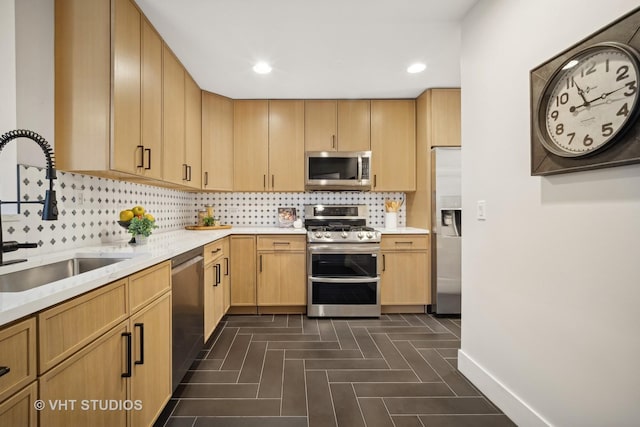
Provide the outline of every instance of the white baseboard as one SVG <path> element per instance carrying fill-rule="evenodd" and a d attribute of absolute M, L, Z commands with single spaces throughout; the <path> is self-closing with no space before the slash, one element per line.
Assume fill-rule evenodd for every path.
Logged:
<path fill-rule="evenodd" d="M 515 423 L 521 427 L 548 427 L 552 425 L 503 384 L 463 351 L 464 350 L 458 350 L 458 369 L 483 393 L 511 419 Z"/>

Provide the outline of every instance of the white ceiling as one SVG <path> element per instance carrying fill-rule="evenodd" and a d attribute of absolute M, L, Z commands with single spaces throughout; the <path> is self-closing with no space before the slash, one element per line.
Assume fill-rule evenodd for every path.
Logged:
<path fill-rule="evenodd" d="M 400 98 L 415 97 L 428 87 L 460 87 L 460 21 L 476 0 L 135 0 L 140 7 L 197 82 L 203 89 L 234 98 Z M 258 60 L 270 62 L 274 70 L 268 75 L 258 75 L 251 70 Z M 420 74 L 407 74 L 406 67 L 415 62 L 425 62 L 428 68 Z"/>

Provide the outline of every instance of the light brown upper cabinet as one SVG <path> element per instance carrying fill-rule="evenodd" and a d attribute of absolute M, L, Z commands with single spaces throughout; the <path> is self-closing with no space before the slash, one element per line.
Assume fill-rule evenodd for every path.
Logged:
<path fill-rule="evenodd" d="M 304 102 L 300 100 L 234 100 L 234 191 L 304 191 Z"/>
<path fill-rule="evenodd" d="M 122 177 L 142 177 L 161 178 L 160 147 L 161 122 L 158 113 L 160 106 L 161 51 L 158 43 L 159 37 L 131 0 L 98 1 L 67 0 L 55 2 L 55 132 L 57 165 L 59 169 Z"/>
<path fill-rule="evenodd" d="M 195 82 L 188 74 L 180 62 L 165 44 L 163 56 L 163 176 L 165 181 L 200 189 L 201 181 L 201 90 Z"/>
<path fill-rule="evenodd" d="M 204 91 L 202 95 L 202 188 L 208 190 L 233 191 L 233 102 L 230 98 Z"/>
<path fill-rule="evenodd" d="M 370 150 L 370 100 L 305 100 L 305 151 L 365 151 Z"/>
<path fill-rule="evenodd" d="M 416 151 L 415 100 L 371 100 L 371 147 L 372 155 L 373 191 L 414 191 L 416 184 L 416 165 L 415 161 Z"/>
<path fill-rule="evenodd" d="M 414 227 L 431 229 L 431 193 L 430 148 L 437 146 L 461 146 L 461 129 L 460 88 L 439 89 L 428 89 L 419 96 L 416 101 L 416 191 L 407 194 L 406 206 L 407 214 L 407 225 Z"/>

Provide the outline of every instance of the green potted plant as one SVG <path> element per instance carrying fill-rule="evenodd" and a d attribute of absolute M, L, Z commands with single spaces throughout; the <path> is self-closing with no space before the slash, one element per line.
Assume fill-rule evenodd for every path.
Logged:
<path fill-rule="evenodd" d="M 128 227 L 128 232 L 135 237 L 136 244 L 142 245 L 147 243 L 148 238 L 154 229 L 159 227 L 155 225 L 155 221 L 150 219 L 145 216 L 138 216 L 132 218 L 130 223 Z"/>

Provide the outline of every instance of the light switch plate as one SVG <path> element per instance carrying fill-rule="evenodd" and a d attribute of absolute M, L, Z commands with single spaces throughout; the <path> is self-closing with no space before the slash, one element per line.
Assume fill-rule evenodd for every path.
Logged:
<path fill-rule="evenodd" d="M 478 200 L 477 203 L 477 209 L 476 214 L 477 220 L 486 220 L 486 201 L 484 200 Z"/>

